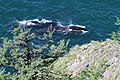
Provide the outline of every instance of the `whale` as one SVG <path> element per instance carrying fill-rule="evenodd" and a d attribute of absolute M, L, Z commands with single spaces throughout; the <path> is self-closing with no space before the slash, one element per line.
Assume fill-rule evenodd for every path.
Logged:
<path fill-rule="evenodd" d="M 76 33 L 82 33 L 83 34 L 88 32 L 89 31 L 85 28 L 74 25 L 75 26 L 67 26 L 69 25 L 62 27 L 64 26 L 53 26 L 55 27 L 49 26 L 51 27 L 40 29 L 38 29 L 34 32 L 42 33 L 46 33 L 50 31 L 51 32 L 53 32 L 57 34 L 61 33 L 65 35 L 71 33 L 75 32 Z"/>
<path fill-rule="evenodd" d="M 88 32 L 88 31 L 85 26 L 81 25 L 77 25 L 73 24 L 65 25 L 65 26 L 61 24 L 62 23 L 55 21 L 57 20 L 52 20 L 40 19 L 42 20 L 36 19 L 32 19 L 34 20 L 30 20 L 18 21 L 19 25 L 25 28 L 25 27 L 29 27 L 33 28 L 34 32 L 40 33 L 44 33 L 49 31 L 53 31 L 59 33 L 68 34 L 70 32 L 77 32 L 84 33 Z"/>

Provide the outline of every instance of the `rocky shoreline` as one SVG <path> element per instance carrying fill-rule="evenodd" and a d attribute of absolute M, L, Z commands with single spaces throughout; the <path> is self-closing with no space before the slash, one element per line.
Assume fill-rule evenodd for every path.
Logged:
<path fill-rule="evenodd" d="M 101 62 L 99 61 L 105 61 L 105 65 L 107 65 L 105 69 L 102 64 L 102 68 L 101 66 L 100 71 L 102 74 L 102 80 L 119 80 L 120 78 L 120 66 L 119 68 L 120 64 L 120 44 L 114 41 L 115 40 L 108 39 L 107 40 L 103 42 L 93 41 L 91 43 L 82 45 L 82 46 L 77 45 L 74 47 L 70 49 L 69 54 L 64 57 L 60 58 L 59 59 L 54 65 L 54 67 L 56 70 L 59 68 L 61 69 L 57 70 L 61 72 L 63 73 L 67 73 L 65 74 L 72 76 L 70 77 L 75 77 L 80 75 L 82 71 L 86 70 L 87 69 L 91 66 L 95 65 L 95 66 Z"/>

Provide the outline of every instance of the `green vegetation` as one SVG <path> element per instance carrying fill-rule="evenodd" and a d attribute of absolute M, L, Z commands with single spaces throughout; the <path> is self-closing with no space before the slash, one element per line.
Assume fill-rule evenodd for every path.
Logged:
<path fill-rule="evenodd" d="M 120 27 L 119 30 L 117 32 L 113 32 L 112 37 L 114 39 L 120 43 Z M 115 23 L 116 25 L 120 26 L 120 19 L 118 18 L 117 17 L 117 22 Z"/>
<path fill-rule="evenodd" d="M 97 80 L 102 78 L 103 76 L 102 75 L 103 73 L 106 69 L 108 65 L 105 63 L 108 62 L 103 59 L 100 59 L 103 61 L 100 61 L 97 63 L 93 65 L 92 65 L 85 70 L 82 71 L 80 75 L 79 80 L 89 80 L 87 79 L 92 80 Z"/>
<path fill-rule="evenodd" d="M 3 40 L 3 45 L 1 49 L 0 50 L 0 56 L 1 60 L 0 61 L 0 65 L 5 66 L 7 66 L 8 69 L 12 69 L 10 71 L 6 69 L 6 67 L 2 67 L 0 70 L 0 80 L 119 80 L 120 78 L 120 69 L 118 64 L 120 64 L 120 58 L 119 60 L 120 54 L 119 55 L 120 50 L 120 29 L 118 32 L 114 32 L 112 36 L 114 40 L 108 39 L 107 40 L 103 42 L 93 41 L 91 43 L 82 45 L 82 46 L 77 45 L 72 48 L 71 48 L 69 52 L 67 52 L 67 47 L 69 42 L 70 41 L 66 42 L 63 40 L 61 40 L 57 43 L 54 42 L 52 36 L 53 32 L 48 32 L 48 34 L 44 34 L 42 37 L 38 36 L 29 29 L 15 28 L 12 30 L 13 38 L 11 39 L 6 38 L 2 38 Z M 117 19 L 117 21 L 116 25 L 120 25 L 120 19 Z"/>
<path fill-rule="evenodd" d="M 56 46 L 52 39 L 52 32 L 49 32 L 49 34 L 44 34 L 41 38 L 36 36 L 35 34 L 30 32 L 28 29 L 24 30 L 21 28 L 16 28 L 12 31 L 13 37 L 14 35 L 13 39 L 3 38 L 3 46 L 2 51 L 0 56 L 1 60 L 0 59 L 0 64 L 6 66 L 11 67 L 11 66 L 15 68 L 16 72 L 15 70 L 14 73 L 10 73 L 10 72 L 7 74 L 3 72 L 6 70 L 2 69 L 1 72 L 0 76 L 1 75 L 0 79 L 5 80 L 5 79 L 14 80 L 47 80 L 54 79 L 54 75 L 58 73 L 52 71 L 52 64 L 57 58 L 66 54 L 66 50 L 68 43 L 68 41 L 66 44 L 64 40 L 59 40 L 61 41 L 56 44 Z"/>
<path fill-rule="evenodd" d="M 102 42 L 92 41 L 91 43 L 87 44 L 85 44 L 81 46 L 76 45 L 75 47 L 71 48 L 69 54 L 68 54 L 65 56 L 58 59 L 54 64 L 54 69 L 63 74 L 67 74 L 71 80 L 119 80 L 120 69 L 119 66 L 120 62 L 119 58 L 120 54 L 119 55 L 120 49 L 120 45 L 116 42 L 113 40 L 107 39 L 106 41 Z M 114 74 L 115 77 L 114 78 L 112 74 Z M 109 78 L 113 77 L 112 78 L 112 79 Z"/>

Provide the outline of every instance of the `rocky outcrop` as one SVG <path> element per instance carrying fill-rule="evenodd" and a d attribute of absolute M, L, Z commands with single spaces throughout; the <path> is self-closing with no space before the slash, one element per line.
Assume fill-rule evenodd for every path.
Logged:
<path fill-rule="evenodd" d="M 90 66 L 98 64 L 101 61 L 107 60 L 106 61 L 105 65 L 106 64 L 108 65 L 106 69 L 102 70 L 102 77 L 103 75 L 102 79 L 105 80 L 119 80 L 120 78 L 120 44 L 119 44 L 113 40 L 107 39 L 107 40 L 103 42 L 93 41 L 91 43 L 82 45 L 82 46 L 77 45 L 74 47 L 70 49 L 69 54 L 64 57 L 65 58 L 61 58 L 55 63 L 59 63 L 59 67 L 60 65 L 59 61 L 60 62 L 64 62 L 60 64 L 66 66 L 63 68 L 65 73 L 69 75 L 70 75 L 74 76 L 73 77 L 78 75 L 79 74 L 84 70 L 86 70 Z"/>

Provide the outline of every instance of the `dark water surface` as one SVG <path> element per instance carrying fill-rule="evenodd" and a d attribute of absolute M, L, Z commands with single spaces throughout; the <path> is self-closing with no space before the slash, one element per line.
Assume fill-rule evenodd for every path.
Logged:
<path fill-rule="evenodd" d="M 6 25 L 12 21 L 17 20 L 24 20 L 38 18 L 52 19 L 57 20 L 61 22 L 65 25 L 65 24 L 69 24 L 72 19 L 72 21 L 73 24 L 79 24 L 87 26 L 85 27 L 90 31 L 87 33 L 82 35 L 76 34 L 69 35 L 65 36 L 54 36 L 58 39 L 66 39 L 70 38 L 71 40 L 71 44 L 81 44 L 90 42 L 92 40 L 96 40 L 103 41 L 107 38 L 110 38 L 110 34 L 118 29 L 114 24 L 116 20 L 117 17 L 120 17 L 120 0 L 0 0 L 0 37 L 5 36 L 9 36 L 8 32 L 7 32 L 9 29 Z"/>

